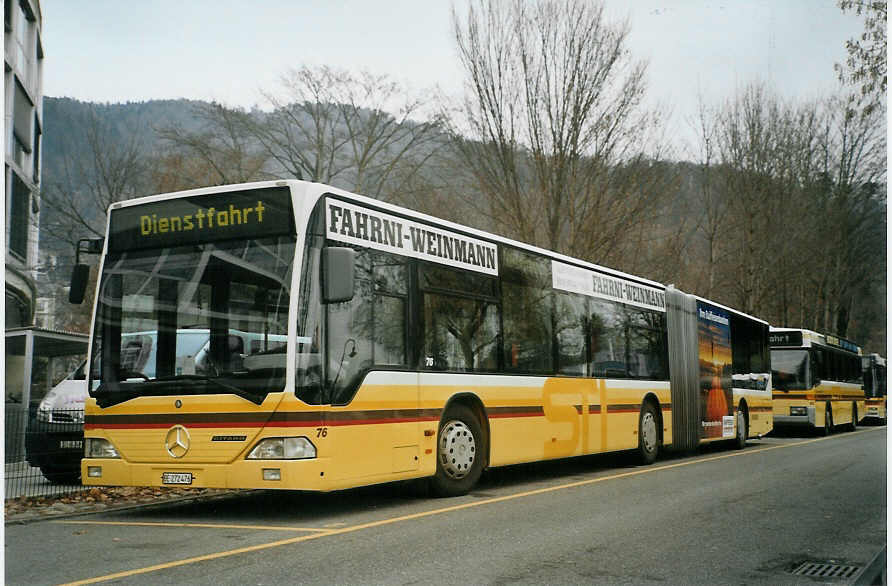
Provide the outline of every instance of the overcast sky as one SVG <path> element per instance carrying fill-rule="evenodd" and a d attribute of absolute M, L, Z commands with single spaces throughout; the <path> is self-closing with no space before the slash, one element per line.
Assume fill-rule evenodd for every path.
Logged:
<path fill-rule="evenodd" d="M 46 96 L 65 96 L 90 101 L 114 102 L 169 98 L 213 99 L 234 106 L 264 105 L 259 89 L 276 90 L 279 77 L 289 69 L 303 64 L 332 66 L 390 75 L 416 89 L 438 86 L 447 93 L 458 94 L 463 79 L 450 31 L 450 2 L 446 0 L 144 0 L 43 0 L 44 92 Z M 782 97 L 812 98 L 838 89 L 833 63 L 845 60 L 844 42 L 862 31 L 860 18 L 841 12 L 832 0 L 606 0 L 608 12 L 618 18 L 630 18 L 629 47 L 633 54 L 649 61 L 649 100 L 672 107 L 675 128 L 684 127 L 695 111 L 699 94 L 710 102 L 730 97 L 740 86 L 758 78 L 769 83 Z"/>

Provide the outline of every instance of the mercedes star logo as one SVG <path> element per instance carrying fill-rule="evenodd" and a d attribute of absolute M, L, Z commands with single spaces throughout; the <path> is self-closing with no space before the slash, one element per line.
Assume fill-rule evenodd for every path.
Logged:
<path fill-rule="evenodd" d="M 167 432 L 165 440 L 165 448 L 172 458 L 182 458 L 188 451 L 190 447 L 191 438 L 186 428 L 181 425 L 176 425 Z"/>

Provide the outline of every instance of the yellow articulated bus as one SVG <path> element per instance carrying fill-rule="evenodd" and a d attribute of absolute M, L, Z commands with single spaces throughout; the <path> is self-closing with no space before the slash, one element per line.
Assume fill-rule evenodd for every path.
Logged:
<path fill-rule="evenodd" d="M 885 424 L 886 420 L 886 360 L 881 356 L 874 353 L 862 358 L 862 363 L 865 397 L 865 411 L 863 415 L 863 419 L 871 422 Z"/>
<path fill-rule="evenodd" d="M 856 427 L 860 417 L 866 413 L 860 347 L 848 340 L 803 329 L 771 328 L 770 336 L 774 410 L 774 426 L 802 426 L 821 431 L 826 435 L 832 434 L 836 427 L 843 425 L 851 429 Z"/>
<path fill-rule="evenodd" d="M 85 484 L 299 489 L 324 491 L 426 476 L 438 495 L 467 493 L 486 467 L 632 449 L 649 464 L 664 446 L 690 450 L 703 442 L 725 440 L 743 447 L 747 440 L 772 430 L 768 323 L 663 285 L 320 184 L 277 181 L 200 189 L 119 202 L 110 207 L 94 310 L 82 474 Z M 209 332 L 209 344 L 200 361 L 181 346 L 177 332 L 191 327 Z M 142 340 L 153 347 L 127 348 L 132 332 L 153 332 Z M 251 344 L 233 344 L 232 331 L 250 333 Z M 72 282 L 72 299 L 82 290 L 83 265 Z"/>

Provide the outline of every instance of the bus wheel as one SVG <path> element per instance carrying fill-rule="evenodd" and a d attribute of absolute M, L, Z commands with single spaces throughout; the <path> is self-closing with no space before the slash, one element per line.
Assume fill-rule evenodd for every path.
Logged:
<path fill-rule="evenodd" d="M 737 432 L 735 442 L 735 447 L 738 449 L 742 449 L 746 446 L 746 442 L 748 435 L 748 419 L 742 404 L 738 409 L 736 421 L 737 423 Z"/>
<path fill-rule="evenodd" d="M 851 430 L 854 431 L 857 429 L 858 423 L 858 416 L 857 403 L 853 402 L 852 407 L 852 415 Z"/>
<path fill-rule="evenodd" d="M 642 406 L 639 419 L 639 436 L 638 455 L 642 464 L 651 464 L 656 460 L 659 449 L 659 442 L 658 421 L 653 404 L 649 402 L 645 402 Z"/>
<path fill-rule="evenodd" d="M 825 409 L 825 423 L 823 431 L 824 435 L 828 436 L 832 434 L 834 430 L 832 410 L 832 407 L 828 404 Z"/>
<path fill-rule="evenodd" d="M 457 404 L 450 407 L 443 416 L 438 434 L 437 453 L 437 470 L 435 476 L 431 478 L 431 488 L 437 496 L 457 496 L 465 494 L 475 485 L 481 475 L 484 456 L 481 449 L 483 445 L 481 427 L 477 418 L 469 408 L 463 405 Z"/>

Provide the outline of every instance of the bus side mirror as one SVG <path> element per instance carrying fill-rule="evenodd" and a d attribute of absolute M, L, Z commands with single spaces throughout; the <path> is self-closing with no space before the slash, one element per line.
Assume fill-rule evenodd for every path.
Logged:
<path fill-rule="evenodd" d="M 69 292 L 69 302 L 73 304 L 82 304 L 89 278 L 89 265 L 80 263 L 80 253 L 94 254 L 98 254 L 102 252 L 104 242 L 104 238 L 85 238 L 78 241 L 76 246 L 75 265 L 73 269 Z"/>
<path fill-rule="evenodd" d="M 348 301 L 352 300 L 354 293 L 354 265 L 356 252 L 352 249 L 345 247 L 327 247 L 322 250 L 322 279 L 323 303 L 327 304 Z"/>
<path fill-rule="evenodd" d="M 89 265 L 83 264 L 76 264 L 73 269 L 69 292 L 69 302 L 73 304 L 81 304 L 84 298 L 89 278 Z"/>

